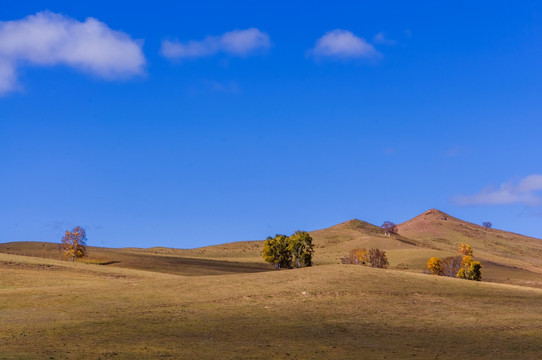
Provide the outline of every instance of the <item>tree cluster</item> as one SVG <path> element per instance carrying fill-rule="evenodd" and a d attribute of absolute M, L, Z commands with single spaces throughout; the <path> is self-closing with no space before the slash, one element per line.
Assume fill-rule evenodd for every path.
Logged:
<path fill-rule="evenodd" d="M 460 244 L 458 251 L 458 256 L 447 257 L 443 260 L 437 257 L 433 257 L 429 259 L 426 265 L 426 268 L 430 274 L 435 275 L 461 278 L 469 280 L 480 281 L 481 279 L 481 262 L 472 260 L 473 250 L 468 244 Z"/>
<path fill-rule="evenodd" d="M 298 268 L 312 265 L 312 257 L 314 253 L 314 246 L 312 242 L 312 238 L 309 233 L 302 231 L 297 231 L 289 237 L 279 234 L 277 234 L 274 238 L 268 237 L 264 243 L 264 247 L 262 253 L 264 260 L 274 265 L 277 270 L 283 268 Z"/>
<path fill-rule="evenodd" d="M 72 231 L 66 231 L 64 235 L 61 240 L 60 249 L 65 256 L 71 257 L 71 262 L 75 261 L 75 258 L 81 258 L 87 255 L 86 242 L 87 242 L 86 233 L 85 229 L 80 226 L 76 226 Z"/>
<path fill-rule="evenodd" d="M 375 248 L 368 250 L 364 248 L 357 248 L 350 251 L 345 257 L 341 258 L 341 262 L 344 264 L 355 264 L 366 265 L 377 268 L 387 268 L 389 264 L 385 251 Z"/>

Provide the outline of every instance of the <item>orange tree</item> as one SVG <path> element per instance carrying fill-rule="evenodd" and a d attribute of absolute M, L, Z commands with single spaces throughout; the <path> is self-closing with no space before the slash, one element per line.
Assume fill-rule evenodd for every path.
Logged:
<path fill-rule="evenodd" d="M 77 226 L 71 231 L 66 231 L 61 241 L 60 248 L 64 255 L 71 257 L 72 262 L 77 258 L 81 258 L 87 255 L 86 244 L 87 239 L 85 230 L 81 226 Z"/>

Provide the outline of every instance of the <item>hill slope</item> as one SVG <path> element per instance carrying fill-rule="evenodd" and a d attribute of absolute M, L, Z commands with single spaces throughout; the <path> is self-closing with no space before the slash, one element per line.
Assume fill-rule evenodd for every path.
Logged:
<path fill-rule="evenodd" d="M 315 264 L 324 264 L 339 263 L 341 257 L 344 257 L 351 250 L 357 248 L 378 248 L 388 250 L 400 250 L 413 249 L 417 247 L 417 243 L 400 235 L 394 234 L 390 236 L 385 236 L 382 228 L 360 220 L 354 219 L 328 228 L 310 232 L 315 244 Z"/>
<path fill-rule="evenodd" d="M 542 274 L 542 240 L 496 229 L 488 229 L 478 225 L 461 220 L 435 209 L 431 209 L 404 223 L 398 225 L 398 233 L 416 241 L 423 247 L 454 253 L 461 243 L 468 243 L 474 250 L 474 256 L 489 262 L 523 269 Z"/>
<path fill-rule="evenodd" d="M 158 358 L 239 359 L 413 359 L 450 359 L 465 358 L 488 359 L 539 359 L 542 340 L 542 290 L 495 284 L 481 283 L 351 265 L 328 265 L 296 270 L 194 277 L 46 259 L 0 254 L 0 359 L 154 359 Z"/>
<path fill-rule="evenodd" d="M 354 219 L 328 228 L 310 232 L 314 240 L 315 248 L 314 266 L 337 264 L 351 250 L 357 248 L 378 248 L 385 250 L 390 263 L 390 268 L 422 273 L 428 258 L 434 256 L 445 257 L 455 255 L 459 244 L 468 243 L 473 247 L 475 258 L 482 261 L 483 268 L 482 273 L 484 281 L 496 282 L 537 287 L 542 287 L 542 240 L 494 229 L 489 229 L 458 219 L 438 210 L 432 209 L 398 226 L 398 234 L 385 236 L 382 229 L 366 222 Z M 175 249 L 159 247 L 147 249 L 133 248 L 113 249 L 89 247 L 90 261 L 114 267 L 120 267 L 193 276 L 272 271 L 273 267 L 262 260 L 261 255 L 263 241 L 243 241 L 192 249 Z M 6 253 L 31 255 L 39 257 L 58 259 L 58 244 L 25 242 L 0 244 L 0 252 Z"/>

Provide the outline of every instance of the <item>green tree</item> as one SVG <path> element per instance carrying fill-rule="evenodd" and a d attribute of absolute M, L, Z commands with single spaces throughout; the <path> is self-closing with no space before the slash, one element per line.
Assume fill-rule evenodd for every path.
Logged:
<path fill-rule="evenodd" d="M 62 252 L 67 256 L 71 257 L 72 262 L 77 258 L 81 258 L 87 255 L 86 244 L 87 239 L 86 236 L 86 231 L 81 226 L 77 226 L 71 231 L 66 231 L 61 241 L 60 247 Z"/>
<path fill-rule="evenodd" d="M 262 252 L 262 256 L 264 259 L 266 261 L 273 264 L 277 270 L 283 268 L 292 268 L 292 254 L 290 248 L 289 238 L 284 235 L 278 234 L 273 238 L 269 236 L 264 243 L 264 247 Z"/>
<path fill-rule="evenodd" d="M 308 232 L 298 230 L 293 234 L 289 238 L 289 248 L 293 256 L 295 268 L 296 267 L 298 268 L 312 265 L 312 258 L 314 251 L 314 246 L 312 242 L 312 238 Z"/>

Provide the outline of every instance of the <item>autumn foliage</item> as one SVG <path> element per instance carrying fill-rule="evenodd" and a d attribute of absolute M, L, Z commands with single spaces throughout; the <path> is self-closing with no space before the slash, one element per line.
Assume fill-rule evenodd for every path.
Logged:
<path fill-rule="evenodd" d="M 435 275 L 461 278 L 469 280 L 480 281 L 481 279 L 481 262 L 472 260 L 473 250 L 468 244 L 461 244 L 458 249 L 458 253 L 464 256 L 455 256 L 446 258 L 443 260 L 437 257 L 433 257 L 428 260 L 426 267 L 430 274 Z"/>
<path fill-rule="evenodd" d="M 77 226 L 71 231 L 66 231 L 61 241 L 60 248 L 64 255 L 71 257 L 72 262 L 77 258 L 81 258 L 87 255 L 86 243 L 87 239 L 85 230 L 81 226 Z"/>
<path fill-rule="evenodd" d="M 441 259 L 437 257 L 431 257 L 428 261 L 426 267 L 430 273 L 430 274 L 435 275 L 443 275 L 442 270 L 443 264 Z"/>
<path fill-rule="evenodd" d="M 472 247 L 471 247 L 467 244 L 463 243 L 459 246 L 458 253 L 467 256 L 471 256 L 472 258 L 473 252 Z"/>
<path fill-rule="evenodd" d="M 364 248 L 357 248 L 352 250 L 345 256 L 346 257 L 341 258 L 342 263 L 345 264 L 362 264 L 364 265 L 369 262 L 369 251 Z"/>
<path fill-rule="evenodd" d="M 366 265 L 377 268 L 387 268 L 389 264 L 385 251 L 375 248 L 368 250 L 364 248 L 357 248 L 350 251 L 345 257 L 341 258 L 342 264 L 355 264 Z"/>

